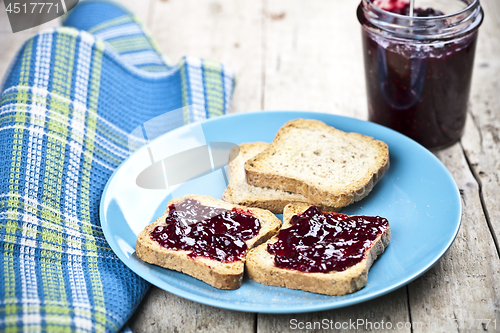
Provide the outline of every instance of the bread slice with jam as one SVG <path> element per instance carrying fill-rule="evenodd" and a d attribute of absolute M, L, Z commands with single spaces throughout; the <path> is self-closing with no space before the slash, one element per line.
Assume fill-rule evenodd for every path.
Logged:
<path fill-rule="evenodd" d="M 245 257 L 249 249 L 262 243 L 278 232 L 281 222 L 275 215 L 266 210 L 235 205 L 208 196 L 196 195 L 190 195 L 170 200 L 165 213 L 154 222 L 146 227 L 139 235 L 136 244 L 136 255 L 145 262 L 181 272 L 203 281 L 214 287 L 222 289 L 236 289 L 241 286 L 244 270 Z"/>
<path fill-rule="evenodd" d="M 357 133 L 347 133 L 327 125 L 321 121 L 309 119 L 296 119 L 288 122 L 279 129 L 273 141 L 269 147 L 259 154 L 245 162 L 246 178 L 248 183 L 255 186 L 272 188 L 276 190 L 300 194 L 306 198 L 308 202 L 319 206 L 341 208 L 346 206 L 365 197 L 373 188 L 389 168 L 389 153 L 387 144 L 374 138 Z"/>
<path fill-rule="evenodd" d="M 376 258 L 383 253 L 390 240 L 390 227 L 387 220 L 380 217 L 350 216 L 333 212 L 324 212 L 311 205 L 297 203 L 287 205 L 284 210 L 282 230 L 267 242 L 253 249 L 247 254 L 246 269 L 248 275 L 252 280 L 266 285 L 284 287 L 329 295 L 343 295 L 355 292 L 361 289 L 366 285 L 369 271 Z"/>

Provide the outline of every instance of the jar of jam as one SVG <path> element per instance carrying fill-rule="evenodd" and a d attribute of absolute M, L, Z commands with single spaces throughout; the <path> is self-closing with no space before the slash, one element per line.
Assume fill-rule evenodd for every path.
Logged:
<path fill-rule="evenodd" d="M 413 16 L 409 16 L 410 8 L 409 0 L 362 0 L 357 10 L 357 17 L 362 26 L 362 35 L 369 115 L 369 120 L 399 131 L 430 149 L 437 149 L 451 145 L 460 139 L 465 125 L 478 30 L 484 15 L 478 0 L 416 0 Z"/>

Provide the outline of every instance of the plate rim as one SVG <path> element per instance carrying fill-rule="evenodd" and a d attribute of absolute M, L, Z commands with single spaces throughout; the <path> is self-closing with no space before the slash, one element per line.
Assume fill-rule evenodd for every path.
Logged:
<path fill-rule="evenodd" d="M 368 124 L 377 130 L 388 131 L 395 135 L 411 142 L 424 152 L 427 156 L 439 165 L 454 186 L 453 188 L 458 207 L 458 219 L 452 236 L 440 252 L 436 255 L 422 268 L 399 282 L 370 294 L 338 301 L 324 302 L 314 305 L 297 306 L 282 308 L 278 307 L 252 308 L 248 305 L 237 304 L 190 293 L 171 285 L 154 275 L 146 274 L 134 262 L 130 262 L 121 251 L 117 251 L 109 225 L 106 220 L 104 202 L 110 184 L 122 166 L 142 150 L 147 148 L 147 144 L 141 147 L 129 155 L 126 159 L 121 162 L 108 179 L 101 195 L 99 207 L 99 218 L 104 235 L 110 247 L 116 256 L 132 271 L 146 281 L 161 289 L 178 296 L 198 303 L 225 309 L 243 312 L 278 314 L 313 312 L 341 308 L 366 302 L 402 288 L 424 274 L 438 262 L 450 248 L 455 240 L 461 227 L 463 214 L 463 205 L 458 186 L 450 171 L 446 167 L 432 152 L 415 141 L 394 130 L 376 123 L 356 118 L 340 115 L 321 112 L 292 110 L 261 110 L 256 111 L 228 114 L 185 125 L 163 134 L 151 141 L 162 140 L 164 136 L 172 135 L 171 133 L 181 129 L 185 129 L 202 124 L 219 121 L 223 119 L 253 116 L 264 112 L 269 115 L 276 114 L 285 115 L 283 114 L 298 115 L 294 118 L 317 119 L 321 117 L 328 117 Z M 169 290 L 158 285 L 169 285 Z"/>

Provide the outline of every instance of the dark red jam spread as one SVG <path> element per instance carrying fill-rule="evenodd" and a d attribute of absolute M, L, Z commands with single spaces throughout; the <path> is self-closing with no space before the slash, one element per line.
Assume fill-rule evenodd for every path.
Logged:
<path fill-rule="evenodd" d="M 342 271 L 358 263 L 365 258 L 365 251 L 372 247 L 374 240 L 388 228 L 388 221 L 383 217 L 354 216 L 320 211 L 317 207 L 313 206 L 301 214 L 293 216 L 291 220 L 292 226 L 286 229 L 282 229 L 277 236 L 278 241 L 268 245 L 268 252 L 275 255 L 274 262 L 276 267 L 297 270 L 303 272 L 319 272 L 326 273 L 332 271 Z"/>
<path fill-rule="evenodd" d="M 166 220 L 166 226 L 157 226 L 150 234 L 151 239 L 159 243 L 167 249 L 193 251 L 188 255 L 192 258 L 200 256 L 223 262 L 233 262 L 242 258 L 248 248 L 245 241 L 256 236 L 260 230 L 260 221 L 250 213 L 252 212 L 234 208 L 229 210 L 202 205 L 199 201 L 192 199 L 187 200 L 169 206 L 169 214 Z"/>

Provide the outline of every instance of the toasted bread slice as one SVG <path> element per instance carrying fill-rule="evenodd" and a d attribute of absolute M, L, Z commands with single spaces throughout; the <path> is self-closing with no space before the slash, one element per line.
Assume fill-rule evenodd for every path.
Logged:
<path fill-rule="evenodd" d="M 388 146 L 383 142 L 358 133 L 347 133 L 327 125 L 320 121 L 307 119 L 297 119 L 288 122 L 279 129 L 273 142 L 266 150 L 245 162 L 246 177 L 248 183 L 255 186 L 272 188 L 278 190 L 301 194 L 310 202 L 325 207 L 331 207 L 342 208 L 365 197 L 387 170 L 389 166 L 389 157 Z"/>
<path fill-rule="evenodd" d="M 243 275 L 245 258 L 232 262 L 227 263 L 199 256 L 193 258 L 188 256 L 192 251 L 176 250 L 168 249 L 162 246 L 157 242 L 151 239 L 150 235 L 156 226 L 166 226 L 165 221 L 169 213 L 169 207 L 173 204 L 179 203 L 189 198 L 197 200 L 203 205 L 230 210 L 236 208 L 250 211 L 260 222 L 260 231 L 256 236 L 246 241 L 247 247 L 249 249 L 264 242 L 279 231 L 281 222 L 275 215 L 268 211 L 256 208 L 249 208 L 228 203 L 208 196 L 196 195 L 189 195 L 168 201 L 166 212 L 154 222 L 148 226 L 139 234 L 136 245 L 136 253 L 139 258 L 148 263 L 154 264 L 162 267 L 182 272 L 205 282 L 212 286 L 222 289 L 236 289 L 241 286 Z"/>
<path fill-rule="evenodd" d="M 365 256 L 363 260 L 343 271 L 333 271 L 326 273 L 306 273 L 296 270 L 280 268 L 275 266 L 274 259 L 274 255 L 267 252 L 267 245 L 278 240 L 277 236 L 272 237 L 269 241 L 253 249 L 247 254 L 246 269 L 248 276 L 255 281 L 267 285 L 285 287 L 292 289 L 296 289 L 330 295 L 342 295 L 355 292 L 363 288 L 367 282 L 368 272 L 372 264 L 379 255 L 383 253 L 390 240 L 390 226 L 388 226 L 384 233 L 380 234 L 373 242 L 372 247 L 365 251 Z M 284 212 L 282 230 L 291 227 L 290 221 L 292 216 L 300 214 L 307 210 L 311 206 L 301 203 L 286 205 Z"/>
<path fill-rule="evenodd" d="M 254 186 L 247 183 L 246 178 L 244 164 L 248 159 L 252 158 L 269 147 L 270 143 L 258 142 L 252 143 L 244 143 L 239 146 L 239 153 L 228 165 L 229 184 L 222 196 L 222 200 L 232 203 L 252 207 L 256 207 L 269 210 L 275 214 L 279 214 L 283 213 L 283 208 L 288 204 L 294 202 L 299 202 L 308 203 L 308 201 L 303 195 L 294 193 L 286 192 L 274 189 Z M 329 209 L 338 211 L 338 209 L 333 208 Z"/>

